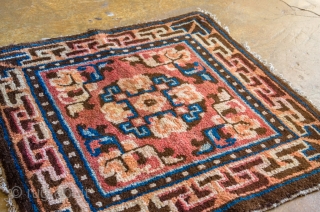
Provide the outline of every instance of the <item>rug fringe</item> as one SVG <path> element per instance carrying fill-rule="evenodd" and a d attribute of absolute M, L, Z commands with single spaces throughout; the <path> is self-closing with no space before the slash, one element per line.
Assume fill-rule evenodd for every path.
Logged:
<path fill-rule="evenodd" d="M 306 94 L 303 90 L 296 88 L 294 84 L 284 78 L 283 74 L 281 74 L 279 73 L 272 63 L 268 63 L 266 59 L 265 61 L 260 55 L 253 51 L 251 49 L 247 42 L 245 42 L 244 44 L 243 42 L 243 47 L 256 58 L 260 62 L 267 67 L 269 71 L 279 78 L 284 82 L 290 86 L 293 90 L 301 96 L 305 98 L 308 102 L 310 102 L 312 106 L 313 106 L 318 110 L 320 110 L 320 106 L 316 105 Z"/>
<path fill-rule="evenodd" d="M 242 45 L 248 52 L 254 56 L 256 60 L 257 60 L 267 67 L 270 72 L 279 78 L 288 85 L 297 93 L 304 98 L 314 107 L 319 111 L 320 111 L 320 104 L 319 106 L 315 104 L 314 103 L 309 97 L 307 97 L 306 93 L 300 89 L 296 88 L 293 84 L 284 78 L 283 74 L 280 74 L 274 66 L 273 64 L 264 59 L 260 55 L 253 51 L 251 49 L 247 42 L 243 43 L 242 44 Z M 222 24 L 220 20 L 218 19 L 216 15 L 209 12 L 200 8 L 197 8 L 198 11 L 210 16 L 212 19 L 230 35 L 230 31 L 228 27 L 228 26 Z"/>
<path fill-rule="evenodd" d="M 18 211 L 14 202 L 14 197 L 13 195 L 8 188 L 5 177 L 4 176 L 2 168 L 0 163 L 0 189 L 3 193 L 7 195 L 8 198 L 5 199 L 7 208 L 8 208 L 8 212 L 16 212 Z"/>
<path fill-rule="evenodd" d="M 221 21 L 218 19 L 216 15 L 209 12 L 200 8 L 197 8 L 198 11 L 210 16 L 215 22 L 229 34 L 230 34 L 230 30 L 229 30 L 228 26 L 224 25 L 222 25 Z"/>

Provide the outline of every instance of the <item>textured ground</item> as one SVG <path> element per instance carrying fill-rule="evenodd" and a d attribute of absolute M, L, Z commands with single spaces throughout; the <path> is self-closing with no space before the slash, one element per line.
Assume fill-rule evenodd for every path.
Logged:
<path fill-rule="evenodd" d="M 232 37 L 243 44 L 246 40 L 253 51 L 257 52 L 265 59 L 274 64 L 278 73 L 291 82 L 294 87 L 304 92 L 309 99 L 316 105 L 320 106 L 320 24 L 320 0 L 266 0 L 262 1 L 250 0 L 156 0 L 63 0 L 0 0 L 0 46 L 25 42 L 37 41 L 43 38 L 49 38 L 75 34 L 87 31 L 89 29 L 106 29 L 118 26 L 123 26 L 177 15 L 196 10 L 199 7 L 217 15 L 223 24 L 229 26 Z M 299 198 L 276 209 L 273 211 L 288 211 L 292 212 L 319 211 L 320 192 L 316 192 L 305 197 Z M 0 193 L 0 211 L 6 211 L 4 195 Z"/>

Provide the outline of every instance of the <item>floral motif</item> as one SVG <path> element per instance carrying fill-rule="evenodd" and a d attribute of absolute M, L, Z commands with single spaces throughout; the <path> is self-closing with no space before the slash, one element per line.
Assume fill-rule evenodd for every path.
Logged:
<path fill-rule="evenodd" d="M 141 110 L 147 111 L 151 113 L 154 113 L 160 111 L 167 101 L 165 97 L 161 96 L 158 96 L 147 93 L 141 95 L 134 105 L 135 107 Z"/>
<path fill-rule="evenodd" d="M 120 88 L 124 91 L 128 91 L 131 95 L 139 93 L 142 90 L 150 90 L 153 83 L 149 78 L 149 77 L 142 75 L 136 75 L 135 77 L 129 78 L 120 79 L 117 84 L 118 84 Z"/>
<path fill-rule="evenodd" d="M 96 84 L 94 83 L 88 84 L 84 84 L 82 77 L 78 70 L 74 69 L 63 69 L 56 72 L 50 72 L 45 75 L 49 80 L 51 86 L 55 88 L 57 92 L 58 91 L 56 95 L 62 104 L 67 105 L 66 107 L 68 115 L 73 118 L 77 118 L 80 112 L 86 109 L 91 109 L 95 106 L 89 103 L 90 96 L 91 97 L 89 92 L 97 89 Z"/>
<path fill-rule="evenodd" d="M 125 110 L 126 104 L 124 103 L 109 102 L 111 103 L 106 103 L 101 107 L 101 111 L 105 114 L 105 118 L 109 121 L 115 124 L 118 124 L 123 122 L 126 121 L 127 117 L 133 114 L 132 113 L 130 110 Z"/>
<path fill-rule="evenodd" d="M 200 102 L 204 98 L 202 94 L 197 91 L 194 85 L 190 84 L 183 84 L 181 85 L 176 87 L 172 89 L 169 93 L 172 96 L 174 96 L 174 100 L 175 104 L 181 103 L 188 104 L 192 104 L 198 102 Z"/>
<path fill-rule="evenodd" d="M 169 137 L 172 134 L 170 133 L 174 133 L 178 132 L 180 133 L 182 132 L 186 132 L 188 127 L 187 125 L 181 118 L 172 116 L 171 114 L 165 114 L 162 118 L 156 117 L 152 119 L 152 122 L 150 128 L 156 137 L 163 138 Z"/>

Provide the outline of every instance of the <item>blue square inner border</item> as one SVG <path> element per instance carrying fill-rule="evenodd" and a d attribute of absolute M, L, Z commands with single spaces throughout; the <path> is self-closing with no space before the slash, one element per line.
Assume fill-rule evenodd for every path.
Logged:
<path fill-rule="evenodd" d="M 54 68 L 39 68 L 44 66 L 42 65 L 36 66 L 23 69 L 29 86 L 30 86 L 34 98 L 35 98 L 43 116 L 51 131 L 54 132 L 50 122 L 46 117 L 46 112 L 42 107 L 33 87 L 33 84 L 28 76 L 27 72 L 31 69 L 36 71 L 36 75 L 39 80 L 41 79 L 39 72 L 44 71 L 75 65 L 75 63 L 69 65 L 63 66 L 54 66 Z M 166 177 L 173 173 L 167 172 L 166 174 L 152 178 L 146 181 L 130 185 L 123 189 L 116 190 L 115 192 L 110 192 L 106 193 L 96 184 L 99 192 L 105 197 L 110 197 L 119 194 L 123 191 L 131 190 L 136 188 L 142 184 L 148 184 L 160 177 Z M 224 77 L 217 71 L 215 67 L 211 65 L 209 61 L 205 60 L 197 50 L 192 45 L 188 40 L 192 38 L 189 36 L 186 40 L 184 36 L 173 38 L 166 42 L 169 44 L 164 44 L 158 47 L 168 46 L 174 44 L 171 40 L 176 39 L 180 39 L 174 43 L 182 42 L 183 42 L 189 46 L 206 64 L 208 66 L 213 70 L 223 79 Z M 64 155 L 64 159 L 68 162 L 68 167 L 76 180 L 80 188 L 84 189 L 73 170 L 72 164 L 70 164 L 69 159 L 63 151 L 63 147 L 59 142 L 56 136 L 54 134 L 54 138 L 59 147 L 60 152 Z M 249 148 L 255 145 L 258 145 L 267 140 L 276 138 L 280 136 L 279 130 L 272 126 L 273 125 L 267 124 L 278 133 L 270 138 L 268 138 L 257 142 L 253 144 L 244 146 L 237 148 L 238 151 L 244 148 Z M 258 111 L 251 105 L 248 102 L 234 87 L 231 83 L 224 79 L 225 83 L 231 88 L 232 88 L 237 95 L 241 97 L 243 101 L 247 103 L 253 111 L 254 110 L 262 118 L 268 123 Z M 211 157 L 205 160 L 214 160 L 219 158 L 234 151 L 230 151 L 217 155 Z M 225 164 L 219 164 L 203 171 L 200 171 L 196 174 L 198 175 L 210 170 L 219 167 Z M 179 181 L 176 181 L 172 183 L 168 183 L 165 187 L 175 184 L 183 180 L 196 176 L 197 175 L 190 175 Z M 116 56 L 123 55 L 131 54 L 135 51 L 141 51 L 146 49 L 142 48 L 138 50 L 129 51 L 130 53 L 117 54 Z M 42 80 L 41 85 L 48 97 L 50 94 L 47 90 Z M 189 165 L 195 166 L 200 165 L 203 161 L 196 161 L 198 162 Z M 72 142 L 76 146 L 75 140 L 70 131 L 68 133 L 71 138 L 73 137 Z M 202 50 L 206 51 L 197 41 L 193 40 L 198 44 L 195 45 L 201 46 Z M 181 168 L 177 170 L 183 172 L 187 167 Z M 59 109 L 55 107 L 56 114 L 59 114 Z M 229 74 L 231 73 L 224 67 L 222 68 Z M 118 204 L 127 200 L 123 200 L 114 203 Z M 241 85 L 241 84 L 235 77 L 234 79 L 237 83 Z M 68 130 L 66 125 L 64 122 L 64 130 Z M 63 118 L 59 117 L 60 123 L 63 122 Z M 287 129 L 285 130 L 291 131 L 282 123 L 281 124 Z M 285 142 L 295 139 L 296 136 L 293 136 L 293 138 Z M 238 158 L 231 161 L 239 160 L 243 158 Z M 52 105 L 54 105 L 53 101 L 49 100 Z M 91 172 L 91 177 L 96 177 Z M 78 58 L 89 57 L 87 55 Z M 247 154 L 246 157 L 247 157 L 253 154 Z M 246 94 L 251 94 L 246 90 Z M 80 153 L 81 156 L 81 150 L 77 149 Z M 136 49 L 137 46 L 134 46 L 133 49 Z M 96 55 L 102 52 L 92 54 Z M 153 191 L 150 188 L 148 192 Z M 79 66 L 83 63 L 80 61 Z M 264 109 L 271 114 L 266 108 Z M 120 52 L 124 49 L 119 49 Z M 102 58 L 98 58 L 97 61 L 101 59 Z M 257 102 L 262 106 L 258 100 Z M 60 62 L 56 61 L 55 64 Z M 85 167 L 88 168 L 90 171 L 90 167 Z M 114 55 L 110 55 L 111 58 Z M 140 192 L 139 195 L 143 195 Z M 217 63 L 217 61 L 212 57 Z M 255 96 L 250 96 L 253 98 Z M 176 170 L 173 172 L 178 172 Z M 280 120 L 277 121 L 281 122 Z M 85 160 L 84 158 L 81 159 Z"/>

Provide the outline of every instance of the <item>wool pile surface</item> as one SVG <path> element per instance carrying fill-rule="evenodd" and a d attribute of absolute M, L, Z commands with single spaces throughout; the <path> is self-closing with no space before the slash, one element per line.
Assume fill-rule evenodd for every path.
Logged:
<path fill-rule="evenodd" d="M 315 108 L 272 73 L 234 40 L 208 15 L 199 12 L 195 12 L 161 21 L 108 30 L 96 30 L 78 35 L 0 48 L 0 109 L 1 157 L 9 185 L 21 211 L 181 211 L 188 212 L 211 211 L 241 211 L 264 210 L 298 195 L 316 189 L 320 182 L 320 129 L 319 114 Z"/>

